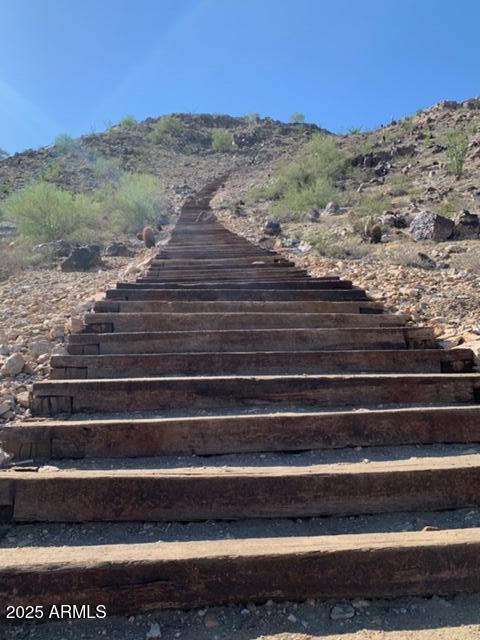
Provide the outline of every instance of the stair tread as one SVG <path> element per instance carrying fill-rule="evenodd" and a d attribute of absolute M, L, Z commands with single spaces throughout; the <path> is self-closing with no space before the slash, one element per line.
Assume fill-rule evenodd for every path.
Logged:
<path fill-rule="evenodd" d="M 0 573 L 12 570 L 22 571 L 22 567 L 40 567 L 44 565 L 53 568 L 64 562 L 86 567 L 111 562 L 125 561 L 130 562 L 166 561 L 174 559 L 207 558 L 216 555 L 220 557 L 243 555 L 253 557 L 265 555 L 279 555 L 314 551 L 328 553 L 336 550 L 380 548 L 387 549 L 397 546 L 412 546 L 425 547 L 464 544 L 473 544 L 480 546 L 480 528 L 468 528 L 439 531 L 419 532 L 388 532 L 361 534 L 347 534 L 331 536 L 300 536 L 213 540 L 129 544 L 46 547 L 0 549 Z"/>

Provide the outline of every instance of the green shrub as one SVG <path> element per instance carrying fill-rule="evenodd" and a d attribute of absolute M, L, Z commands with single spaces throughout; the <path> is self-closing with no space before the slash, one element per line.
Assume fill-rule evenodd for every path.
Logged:
<path fill-rule="evenodd" d="M 365 245 L 351 238 L 340 238 L 335 234 L 331 232 L 320 231 L 309 236 L 308 240 L 316 252 L 321 256 L 330 258 L 341 259 L 348 258 L 359 259 L 368 254 L 369 250 Z"/>
<path fill-rule="evenodd" d="M 352 127 L 348 130 L 348 134 L 351 135 L 359 135 L 362 133 L 360 127 Z"/>
<path fill-rule="evenodd" d="M 76 149 L 77 145 L 76 141 L 68 134 L 64 133 L 56 137 L 54 144 L 56 151 L 62 154 L 71 153 Z"/>
<path fill-rule="evenodd" d="M 114 189 L 108 187 L 101 196 L 110 212 L 113 226 L 120 231 L 126 232 L 131 231 L 135 232 L 147 225 L 151 225 L 157 222 L 165 222 L 169 219 L 165 209 L 165 202 L 164 195 L 159 182 L 155 177 L 143 174 L 126 175 L 121 179 L 118 187 Z"/>
<path fill-rule="evenodd" d="M 460 177 L 463 173 L 464 164 L 468 150 L 469 140 L 469 134 L 463 129 L 457 128 L 449 131 L 445 136 L 446 152 L 449 162 L 451 171 L 456 177 Z"/>
<path fill-rule="evenodd" d="M 409 195 L 413 195 L 413 187 L 411 178 L 404 174 L 399 173 L 397 174 L 392 174 L 389 178 L 387 184 L 389 188 L 389 193 L 391 196 L 398 197 Z"/>
<path fill-rule="evenodd" d="M 165 147 L 171 147 L 175 145 L 186 129 L 185 124 L 178 117 L 171 115 L 163 117 L 155 123 L 153 128 L 152 137 L 155 143 Z"/>
<path fill-rule="evenodd" d="M 249 113 L 244 116 L 244 120 L 248 123 L 254 123 L 258 122 L 260 118 L 260 114 L 257 112 L 253 112 Z"/>
<path fill-rule="evenodd" d="M 305 122 L 305 116 L 303 113 L 299 112 L 294 112 L 289 118 L 289 122 L 292 123 L 296 123 L 300 124 Z"/>
<path fill-rule="evenodd" d="M 224 129 L 215 129 L 212 134 L 212 141 L 211 146 L 214 151 L 221 152 L 226 152 L 233 151 L 236 147 L 232 134 L 228 130 Z"/>
<path fill-rule="evenodd" d="M 306 146 L 304 155 L 298 160 L 287 163 L 280 168 L 274 181 L 270 186 L 263 190 L 263 196 L 277 201 L 274 208 L 279 216 L 288 212 L 296 214 L 306 212 L 313 207 L 322 208 L 330 201 L 338 198 L 338 193 L 334 182 L 340 178 L 345 168 L 346 158 L 344 154 L 337 145 L 333 137 L 320 133 L 313 136 Z"/>
<path fill-rule="evenodd" d="M 130 127 L 138 123 L 137 122 L 137 121 L 133 115 L 126 115 L 119 123 L 119 125 L 125 127 Z"/>
<path fill-rule="evenodd" d="M 99 155 L 92 164 L 92 172 L 99 182 L 104 183 L 104 182 L 118 184 L 123 174 L 119 160 L 112 158 L 107 158 Z"/>
<path fill-rule="evenodd" d="M 87 196 L 64 191 L 46 182 L 38 182 L 10 196 L 5 203 L 4 207 L 7 214 L 16 220 L 19 233 L 27 240 L 40 242 L 64 239 L 70 241 L 83 241 L 92 237 L 92 228 L 96 225 L 98 208 Z"/>
<path fill-rule="evenodd" d="M 450 194 L 450 195 L 443 197 L 438 206 L 440 214 L 446 217 L 452 217 L 456 213 L 463 209 L 467 209 L 471 206 L 465 198 L 458 194 Z"/>
<path fill-rule="evenodd" d="M 410 133 L 412 130 L 414 126 L 413 117 L 412 115 L 408 116 L 407 116 L 401 120 L 400 121 L 400 125 L 404 131 L 406 133 Z"/>

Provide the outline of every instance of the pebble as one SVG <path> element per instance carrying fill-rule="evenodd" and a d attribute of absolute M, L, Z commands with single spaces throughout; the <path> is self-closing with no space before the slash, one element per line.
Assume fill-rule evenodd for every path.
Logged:
<path fill-rule="evenodd" d="M 349 604 L 337 604 L 331 609 L 330 616 L 331 620 L 343 620 L 351 618 L 355 616 L 355 611 L 353 607 Z"/>
<path fill-rule="evenodd" d="M 154 622 L 155 623 L 152 623 L 149 629 L 146 634 L 146 640 L 156 640 L 161 638 L 161 631 L 160 627 L 158 623 Z"/>

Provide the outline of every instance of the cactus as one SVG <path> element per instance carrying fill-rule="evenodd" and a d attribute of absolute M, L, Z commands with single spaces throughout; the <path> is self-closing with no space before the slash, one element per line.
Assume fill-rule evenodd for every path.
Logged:
<path fill-rule="evenodd" d="M 155 246 L 155 240 L 154 231 L 149 227 L 145 227 L 143 230 L 142 234 L 142 238 L 146 247 L 150 248 Z"/>

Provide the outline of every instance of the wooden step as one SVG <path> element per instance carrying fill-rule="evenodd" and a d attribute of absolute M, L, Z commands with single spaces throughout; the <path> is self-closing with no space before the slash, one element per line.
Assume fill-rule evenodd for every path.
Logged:
<path fill-rule="evenodd" d="M 246 256 L 242 258 L 215 258 L 211 259 L 207 258 L 188 258 L 184 259 L 166 258 L 154 258 L 150 263 L 150 268 L 155 269 L 168 269 L 175 270 L 194 269 L 198 268 L 203 269 L 228 270 L 233 269 L 255 268 L 282 269 L 286 267 L 295 267 L 295 263 L 284 258 L 273 256 L 263 256 L 260 258 L 257 256 Z"/>
<path fill-rule="evenodd" d="M 182 300 L 178 301 L 158 300 L 143 301 L 117 300 L 104 300 L 95 302 L 94 309 L 97 312 L 115 313 L 119 312 L 128 313 L 158 313 L 162 312 L 175 313 L 257 313 L 261 312 L 270 314 L 285 313 L 363 313 L 379 314 L 384 312 L 382 303 L 369 301 L 287 301 L 198 301 Z"/>
<path fill-rule="evenodd" d="M 435 348 L 436 344 L 432 329 L 413 327 L 356 327 L 339 328 L 238 329 L 224 330 L 175 331 L 108 333 L 88 333 L 71 335 L 67 347 L 69 354 L 77 355 L 128 354 L 154 353 L 229 352 L 281 351 L 360 350 Z"/>
<path fill-rule="evenodd" d="M 227 289 L 232 290 L 236 289 L 252 291 L 269 289 L 277 291 L 288 290 L 302 291 L 303 290 L 336 290 L 347 291 L 352 288 L 350 282 L 337 280 L 333 281 L 316 281 L 312 279 L 299 280 L 295 278 L 293 281 L 283 280 L 271 281 L 265 282 L 256 280 L 248 281 L 215 281 L 214 279 L 197 282 L 185 281 L 187 282 L 160 282 L 156 279 L 138 278 L 136 282 L 126 283 L 117 283 L 117 289 L 162 289 L 219 290 Z"/>
<path fill-rule="evenodd" d="M 0 428 L 0 446 L 17 460 L 44 458 L 119 458 L 179 455 L 213 455 L 239 453 L 296 451 L 350 447 L 395 446 L 401 444 L 480 443 L 480 405 L 467 406 L 421 407 L 352 411 L 344 410 L 317 412 L 232 415 L 202 417 L 89 419 L 61 421 L 55 420 L 29 421 Z"/>
<path fill-rule="evenodd" d="M 409 511 L 440 510 L 480 506 L 480 455 L 449 456 L 349 463 L 282 466 L 211 466 L 159 469 L 146 468 L 113 470 L 64 470 L 37 472 L 8 470 L 0 472 L 0 496 L 2 509 L 10 509 L 12 522 L 47 522 L 186 521 L 355 515 Z"/>
<path fill-rule="evenodd" d="M 354 301 L 369 300 L 365 292 L 359 289 L 335 290 L 316 289 L 312 290 L 289 290 L 261 289 L 250 290 L 238 289 L 158 289 L 131 286 L 127 288 L 108 289 L 106 293 L 106 299 L 127 300 L 160 300 L 223 301 L 308 301 L 322 300 L 329 301 Z"/>
<path fill-rule="evenodd" d="M 480 374 L 359 374 L 355 375 L 240 376 L 174 377 L 49 381 L 34 383 L 31 404 L 32 414 L 49 416 L 64 413 L 123 411 L 171 411 L 222 410 L 241 407 L 312 407 L 368 406 L 382 404 L 471 404 L 479 401 Z"/>
<path fill-rule="evenodd" d="M 274 352 L 212 353 L 182 353 L 149 354 L 79 355 L 53 356 L 51 360 L 51 379 L 119 378 L 140 376 L 225 375 L 324 374 L 365 373 L 462 373 L 473 372 L 473 353 L 467 349 L 446 350 L 412 350 L 348 351 Z"/>
<path fill-rule="evenodd" d="M 101 333 L 111 332 L 146 331 L 169 331 L 214 329 L 269 328 L 317 328 L 362 327 L 381 327 L 404 326 L 409 318 L 405 315 L 381 314 L 357 314 L 275 313 L 258 313 L 238 312 L 234 313 L 144 313 L 140 314 L 126 313 L 95 313 L 86 315 L 85 320 L 87 331 Z"/>
<path fill-rule="evenodd" d="M 255 280 L 255 279 L 272 281 L 273 280 L 301 280 L 306 278 L 306 272 L 298 271 L 273 270 L 246 269 L 238 270 L 226 271 L 215 269 L 200 269 L 196 272 L 191 270 L 177 270 L 155 269 L 149 269 L 146 276 L 150 281 L 169 282 L 183 282 L 187 281 L 192 282 L 212 280 L 229 282 L 227 281 Z"/>
<path fill-rule="evenodd" d="M 217 541 L 167 542 L 89 546 L 17 548 L 0 550 L 0 607 L 3 613 L 8 605 L 39 605 L 47 608 L 65 603 L 67 593 L 69 604 L 104 605 L 108 615 L 134 613 L 173 608 L 187 609 L 212 605 L 279 600 L 382 598 L 413 596 L 449 595 L 480 591 L 480 529 L 453 530 L 442 531 L 387 533 L 325 536 L 249 538 Z"/>
<path fill-rule="evenodd" d="M 240 258 L 191 258 L 181 259 L 156 257 L 149 263 L 152 268 L 184 269 L 187 268 L 215 268 L 223 270 L 236 269 L 243 269 L 245 266 L 250 267 L 265 266 L 277 268 L 290 267 L 294 267 L 295 263 L 279 256 L 274 255 L 272 256 L 247 256 Z"/>

